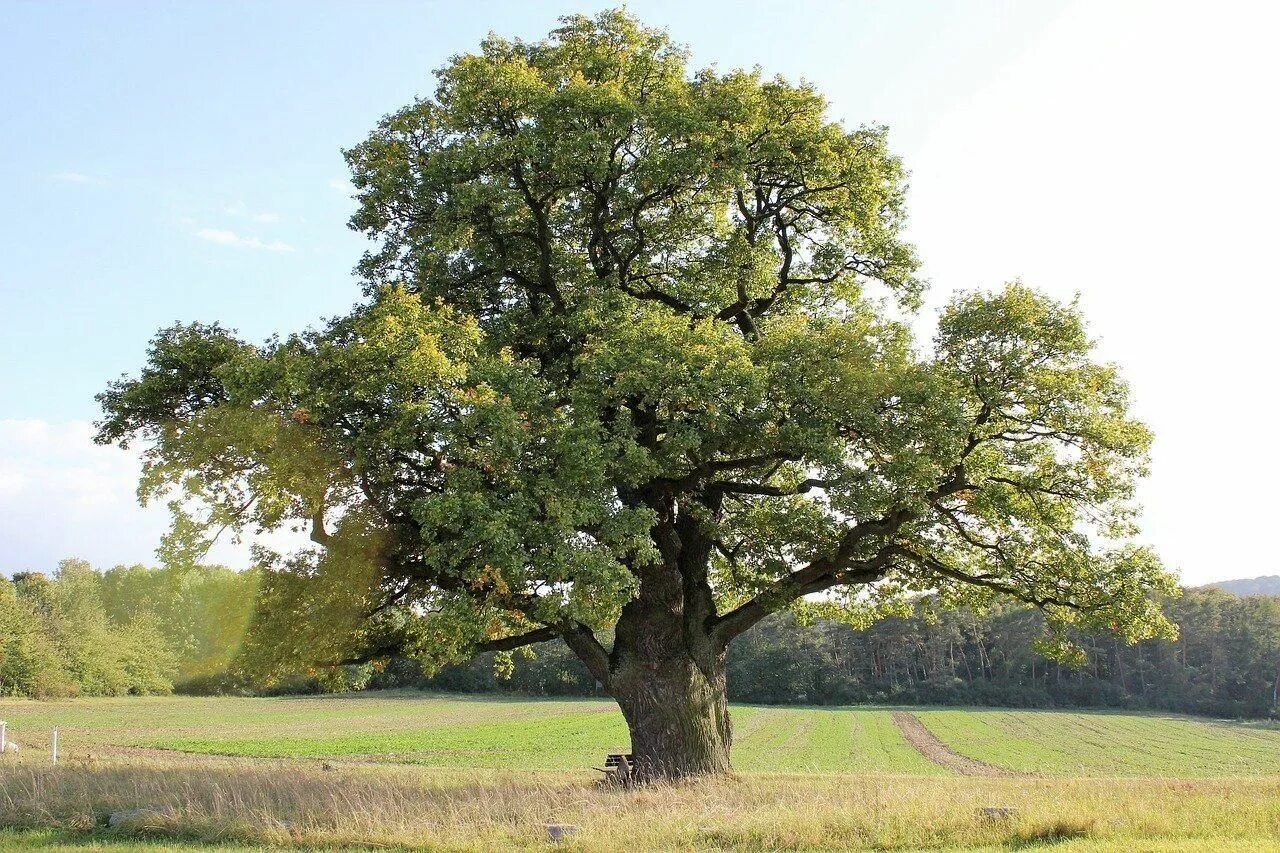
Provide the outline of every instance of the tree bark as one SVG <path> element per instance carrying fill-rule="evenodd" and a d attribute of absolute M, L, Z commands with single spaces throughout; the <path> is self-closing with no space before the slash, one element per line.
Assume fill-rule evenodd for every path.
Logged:
<path fill-rule="evenodd" d="M 645 662 L 615 673 L 613 691 L 628 725 L 634 758 L 633 771 L 639 781 L 670 780 L 727 773 L 730 769 L 731 727 L 722 654 L 709 673 L 690 656 L 677 651 L 660 660 Z"/>
<path fill-rule="evenodd" d="M 639 595 L 624 607 L 617 625 L 606 685 L 619 704 L 630 731 L 634 761 L 633 773 L 637 781 L 670 780 L 726 773 L 730 768 L 731 727 L 728 709 L 725 668 L 725 644 L 713 636 L 709 595 L 704 606 L 699 604 L 703 597 L 688 588 L 689 566 L 652 567 L 643 577 Z"/>

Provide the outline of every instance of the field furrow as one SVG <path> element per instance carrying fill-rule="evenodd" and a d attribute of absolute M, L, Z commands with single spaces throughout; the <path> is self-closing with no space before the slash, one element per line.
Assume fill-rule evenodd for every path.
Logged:
<path fill-rule="evenodd" d="M 916 712 L 920 720 L 949 748 L 962 756 L 1017 772 L 1048 775 L 1214 777 L 1280 774 L 1280 729 L 1240 723 L 1166 715 L 1081 712 L 935 709 Z"/>

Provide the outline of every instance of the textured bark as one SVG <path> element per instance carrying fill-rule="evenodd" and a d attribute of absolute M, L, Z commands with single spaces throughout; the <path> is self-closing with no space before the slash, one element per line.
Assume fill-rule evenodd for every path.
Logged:
<path fill-rule="evenodd" d="M 639 780 L 672 779 L 726 773 L 730 768 L 731 727 L 728 713 L 723 644 L 713 643 L 708 616 L 695 604 L 700 597 L 688 594 L 688 569 L 670 565 L 649 570 L 643 578 L 639 596 L 623 608 L 610 658 L 608 688 L 618 702 L 629 727 L 635 759 L 634 773 Z"/>
<path fill-rule="evenodd" d="M 639 780 L 674 779 L 726 773 L 730 768 L 731 725 L 727 706 L 724 671 L 721 659 L 709 677 L 688 655 L 673 654 L 664 660 L 643 665 L 641 671 L 619 673 L 620 685 L 613 690 L 628 725 L 634 757 L 634 773 Z"/>

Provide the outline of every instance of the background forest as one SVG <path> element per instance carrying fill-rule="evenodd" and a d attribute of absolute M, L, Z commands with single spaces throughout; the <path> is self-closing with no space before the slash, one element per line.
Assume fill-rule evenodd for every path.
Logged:
<path fill-rule="evenodd" d="M 1178 640 L 1152 640 L 1129 646 L 1111 637 L 1084 635 L 1075 638 L 1088 652 L 1081 665 L 1072 668 L 1042 657 L 1034 648 L 1044 629 L 1038 611 L 1021 606 L 935 612 L 921 601 L 912 613 L 886 618 L 864 628 L 825 620 L 802 625 L 791 615 L 772 616 L 730 650 L 729 691 L 734 701 L 785 704 L 893 703 L 1038 707 L 1109 707 L 1142 708 L 1234 717 L 1274 715 L 1280 680 L 1280 596 L 1258 594 L 1241 596 L 1215 588 L 1194 588 L 1165 604 L 1167 614 L 1181 628 Z M 276 649 L 270 626 L 254 624 L 260 574 L 219 568 L 119 566 L 100 573 L 81 560 L 65 560 L 51 576 L 28 571 L 0 581 L 0 695 L 35 697 L 179 693 L 281 694 L 398 687 L 469 692 L 511 692 L 538 695 L 592 695 L 596 683 L 568 650 L 552 642 L 533 649 L 533 655 L 484 656 L 426 677 L 413 661 L 396 658 L 386 665 L 342 666 L 267 678 L 262 676 Z M 1256 584 L 1235 588 L 1250 591 L 1271 589 Z"/>

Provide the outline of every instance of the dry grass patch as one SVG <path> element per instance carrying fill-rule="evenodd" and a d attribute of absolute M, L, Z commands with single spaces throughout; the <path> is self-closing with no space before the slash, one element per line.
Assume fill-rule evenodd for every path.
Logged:
<path fill-rule="evenodd" d="M 1092 780 L 861 776 L 748 775 L 735 779 L 630 792 L 600 789 L 586 773 L 499 773 L 396 766 L 345 765 L 329 771 L 309 762 L 211 761 L 189 764 L 157 759 L 140 763 L 48 767 L 28 765 L 0 767 L 0 825 L 82 833 L 85 840 L 169 839 L 174 843 L 213 843 L 291 847 L 350 846 L 455 850 L 532 849 L 549 846 L 543 825 L 550 822 L 575 824 L 581 831 L 562 849 L 1018 849 L 1052 845 L 1057 849 L 1275 849 L 1280 846 L 1280 780 Z M 142 807 L 155 810 L 139 822 L 112 830 L 102 828 L 109 812 Z M 1011 817 L 994 820 L 979 817 L 976 810 L 993 804 L 1017 810 Z"/>

